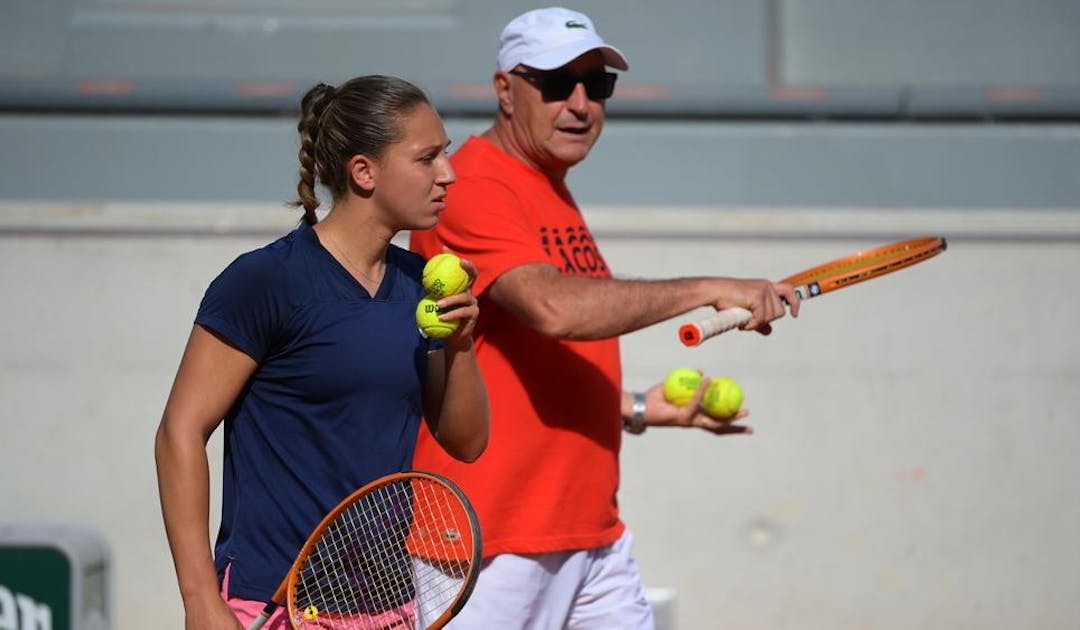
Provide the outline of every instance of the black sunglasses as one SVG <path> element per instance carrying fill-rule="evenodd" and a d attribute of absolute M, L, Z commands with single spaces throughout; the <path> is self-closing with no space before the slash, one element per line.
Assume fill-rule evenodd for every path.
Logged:
<path fill-rule="evenodd" d="M 577 75 L 565 70 L 543 72 L 539 71 L 511 70 L 510 74 L 524 78 L 538 88 L 544 101 L 548 102 L 565 100 L 569 98 L 578 83 L 583 83 L 588 99 L 596 101 L 604 100 L 611 97 L 613 93 L 617 77 L 615 73 L 598 70 L 582 75 Z"/>

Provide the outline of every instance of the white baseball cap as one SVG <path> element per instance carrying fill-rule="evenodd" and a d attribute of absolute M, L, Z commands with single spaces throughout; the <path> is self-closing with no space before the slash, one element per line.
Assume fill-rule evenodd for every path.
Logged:
<path fill-rule="evenodd" d="M 548 7 L 527 12 L 510 21 L 500 35 L 497 60 L 500 71 L 510 71 L 520 64 L 541 70 L 550 70 L 563 66 L 586 52 L 597 49 L 601 50 L 606 65 L 622 70 L 628 70 L 628 60 L 618 49 L 605 43 L 597 33 L 590 18 L 581 13 L 560 7 Z"/>

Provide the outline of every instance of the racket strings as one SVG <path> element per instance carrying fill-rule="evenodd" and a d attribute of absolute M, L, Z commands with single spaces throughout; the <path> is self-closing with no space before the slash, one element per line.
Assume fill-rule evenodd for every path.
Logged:
<path fill-rule="evenodd" d="M 473 563 L 474 542 L 468 514 L 455 493 L 437 482 L 422 478 L 409 478 L 388 483 L 361 497 L 341 512 L 326 529 L 303 562 L 292 590 L 294 621 L 299 628 L 330 628 L 351 630 L 424 628 L 440 617 L 458 600 Z"/>

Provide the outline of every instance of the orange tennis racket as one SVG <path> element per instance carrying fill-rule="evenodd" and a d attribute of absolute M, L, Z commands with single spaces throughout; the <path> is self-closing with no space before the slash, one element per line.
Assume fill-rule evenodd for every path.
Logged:
<path fill-rule="evenodd" d="M 929 259 L 944 251 L 947 246 L 946 239 L 938 237 L 928 237 L 903 241 L 852 254 L 801 272 L 784 279 L 783 283 L 794 285 L 796 296 L 802 301 L 890 273 Z M 711 317 L 694 323 L 688 323 L 681 326 L 678 333 L 680 341 L 687 346 L 696 346 L 710 338 L 738 327 L 750 319 L 751 313 L 747 309 L 736 307 L 723 310 Z"/>
<path fill-rule="evenodd" d="M 476 514 L 463 492 L 447 478 L 430 473 L 415 471 L 389 475 L 371 482 L 347 497 L 325 516 L 306 541 L 288 573 L 258 618 L 246 630 L 258 630 L 281 604 L 286 604 L 291 627 L 298 630 L 440 629 L 463 608 L 475 584 L 481 561 L 481 538 Z"/>

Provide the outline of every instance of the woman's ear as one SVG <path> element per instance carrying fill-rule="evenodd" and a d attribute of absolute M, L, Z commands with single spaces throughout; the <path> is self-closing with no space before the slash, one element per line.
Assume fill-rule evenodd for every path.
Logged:
<path fill-rule="evenodd" d="M 368 156 L 361 154 L 356 154 L 348 161 L 348 172 L 351 184 L 361 190 L 366 192 L 370 192 L 374 189 L 378 166 L 377 162 Z"/>

